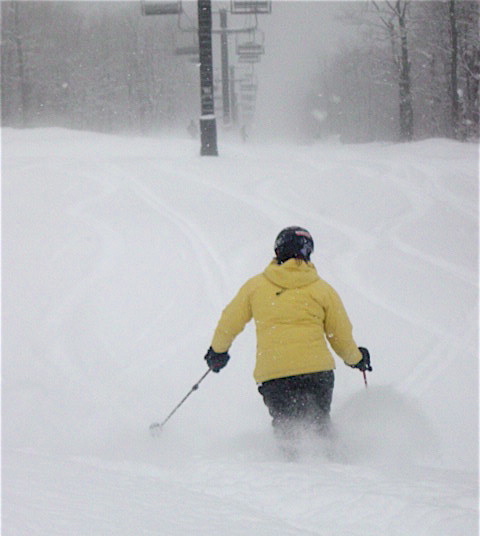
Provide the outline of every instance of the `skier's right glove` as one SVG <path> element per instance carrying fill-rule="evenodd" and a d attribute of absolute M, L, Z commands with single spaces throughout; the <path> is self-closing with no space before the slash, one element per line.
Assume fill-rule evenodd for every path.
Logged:
<path fill-rule="evenodd" d="M 363 347 L 359 347 L 359 349 L 362 355 L 362 359 L 356 364 L 351 367 L 356 368 L 362 371 L 372 371 L 372 368 L 370 364 L 370 355 L 368 349 L 367 349 Z"/>
<path fill-rule="evenodd" d="M 218 353 L 214 351 L 212 347 L 210 347 L 205 355 L 205 359 L 210 369 L 214 372 L 218 373 L 222 368 L 226 366 L 227 363 L 230 358 L 229 352 Z"/>

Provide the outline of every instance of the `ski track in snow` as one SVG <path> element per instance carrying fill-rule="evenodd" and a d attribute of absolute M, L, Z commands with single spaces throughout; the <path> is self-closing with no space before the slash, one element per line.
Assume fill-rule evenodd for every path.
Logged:
<path fill-rule="evenodd" d="M 404 265 L 414 267 L 420 278 L 431 278 L 434 291 L 450 283 L 464 295 L 477 295 L 476 266 L 442 256 L 442 249 L 421 250 L 411 233 L 435 211 L 450 213 L 453 222 L 477 222 L 477 208 L 464 183 L 451 181 L 454 171 L 470 181 L 473 173 L 463 160 L 453 163 L 456 146 L 446 144 L 446 167 L 437 173 L 422 154 L 433 145 L 411 144 L 411 160 L 406 146 L 323 146 L 285 149 L 227 146 L 221 159 L 191 158 L 186 141 L 167 144 L 158 157 L 156 140 L 134 140 L 49 129 L 41 133 L 6 130 L 5 203 L 15 200 L 27 224 L 31 197 L 14 182 L 34 185 L 40 214 L 58 194 L 63 210 L 54 210 L 46 225 L 52 237 L 46 266 L 26 268 L 18 275 L 7 265 L 7 281 L 19 290 L 37 270 L 41 283 L 25 296 L 18 294 L 19 329 L 7 315 L 8 348 L 21 348 L 18 363 L 8 354 L 4 386 L 7 439 L 4 450 L 3 535 L 8 536 L 105 536 L 210 534 L 274 536 L 472 536 L 478 534 L 478 481 L 476 468 L 453 469 L 434 459 L 430 465 L 416 453 L 431 447 L 428 430 L 411 431 L 424 424 L 409 404 L 411 395 L 423 397 L 442 411 L 449 408 L 442 391 L 449 375 L 476 362 L 478 318 L 476 303 L 472 297 L 448 330 L 443 311 L 419 307 L 389 286 L 389 259 L 399 259 L 398 274 L 405 278 Z M 399 322 L 421 334 L 427 351 L 421 357 L 405 355 L 379 332 L 377 342 L 407 363 L 378 359 L 379 377 L 390 377 L 389 386 L 347 398 L 358 406 L 338 412 L 339 429 L 357 424 L 363 437 L 345 437 L 345 459 L 332 460 L 307 453 L 296 463 L 286 463 L 274 449 L 269 429 L 248 437 L 248 424 L 235 422 L 223 406 L 233 403 L 251 410 L 230 385 L 210 380 L 210 389 L 184 407 L 171 433 L 154 442 L 145 436 L 149 412 L 165 412 L 177 398 L 177 390 L 194 382 L 193 361 L 201 367 L 201 356 L 183 358 L 198 350 L 198 344 L 240 282 L 264 266 L 256 264 L 280 227 L 295 223 L 323 231 L 319 249 L 327 268 L 389 324 Z M 12 226 L 14 210 L 6 218 L 8 260 L 25 257 Z M 477 415 L 457 391 L 456 410 L 464 411 L 469 427 Z M 449 448 L 472 450 L 471 430 L 466 430 Z M 469 372 L 454 379 L 456 389 L 471 385 Z M 365 188 L 367 201 L 361 204 L 354 189 Z M 378 268 L 367 263 L 371 259 L 386 263 Z M 479 393 L 466 392 L 471 405 Z M 43 304 L 31 312 L 28 307 L 37 300 Z M 340 378 L 351 392 L 353 380 Z M 221 374 L 224 382 L 233 381 L 228 371 Z M 408 329 L 398 330 L 401 345 Z M 35 239 L 35 222 L 27 228 Z M 35 327 L 29 334 L 22 331 L 28 324 Z M 5 306 L 15 303 L 8 292 Z M 45 191 L 35 179 L 45 179 Z M 66 234 L 55 236 L 57 225 Z M 138 299 L 143 284 L 148 290 Z M 52 268 L 52 279 L 43 276 Z M 432 297 L 425 291 L 423 303 Z"/>
<path fill-rule="evenodd" d="M 325 465 L 260 463 L 247 465 L 219 459 L 209 464 L 186 461 L 180 467 L 160 461 L 157 465 L 78 458 L 60 459 L 27 451 L 11 456 L 7 451 L 7 483 L 16 474 L 6 493 L 8 499 L 4 511 L 4 527 L 14 527 L 18 517 L 24 520 L 30 536 L 75 534 L 80 535 L 141 534 L 160 534 L 170 536 L 186 533 L 244 535 L 255 533 L 260 536 L 277 534 L 298 536 L 302 534 L 322 536 L 334 533 L 344 536 L 416 535 L 461 536 L 474 534 L 476 505 L 473 498 L 476 482 L 471 476 L 459 475 L 453 480 L 448 474 L 433 475 L 428 472 L 422 480 L 415 474 L 391 475 L 372 468 L 329 464 Z M 20 536 L 21 531 L 8 531 L 9 536 Z M 462 499 L 471 495 L 473 500 Z M 22 506 L 13 509 L 15 503 Z"/>
<path fill-rule="evenodd" d="M 61 300 L 49 310 L 44 320 L 46 327 L 46 338 L 54 342 L 54 346 L 48 358 L 52 367 L 59 364 L 64 367 L 66 375 L 83 364 L 80 362 L 76 362 L 68 350 L 69 341 L 64 340 L 65 331 L 63 325 L 70 315 L 85 299 L 86 295 L 95 293 L 104 278 L 108 277 L 115 269 L 119 255 L 123 248 L 123 240 L 121 235 L 113 226 L 99 218 L 94 217 L 90 212 L 91 207 L 107 201 L 118 190 L 113 180 L 107 180 L 112 171 L 112 166 L 102 166 L 101 173 L 102 180 L 98 179 L 95 175 L 79 174 L 79 180 L 96 184 L 100 189 L 100 193 L 85 199 L 71 207 L 67 207 L 66 211 L 78 225 L 90 230 L 98 241 L 100 245 L 98 257 L 89 272 L 85 273 L 84 277 L 74 282 L 73 286 L 64 292 Z M 63 256 L 68 255 L 68 252 L 58 252 L 56 260 L 60 265 Z"/>
<path fill-rule="evenodd" d="M 175 232 L 180 231 L 188 242 L 189 248 L 193 255 L 194 262 L 199 266 L 205 282 L 207 286 L 206 293 L 212 300 L 215 305 L 219 306 L 222 302 L 219 290 L 227 277 L 226 269 L 220 257 L 217 253 L 210 245 L 207 238 L 201 233 L 197 224 L 173 209 L 171 204 L 161 199 L 159 195 L 155 194 L 153 190 L 143 183 L 138 180 L 130 180 L 129 186 L 132 190 L 142 201 L 150 206 L 159 213 L 160 217 L 170 220 L 173 224 L 175 228 Z M 179 180 L 174 174 L 175 180 Z"/>
<path fill-rule="evenodd" d="M 375 287 L 365 285 L 361 273 L 357 268 L 357 260 L 362 256 L 368 255 L 369 251 L 381 244 L 387 244 L 415 258 L 425 271 L 436 270 L 442 270 L 450 273 L 474 287 L 477 282 L 476 275 L 473 270 L 465 270 L 460 266 L 444 261 L 442 258 L 427 254 L 401 240 L 398 233 L 405 227 L 412 228 L 432 204 L 426 200 L 425 188 L 415 187 L 415 179 L 425 180 L 419 168 L 407 164 L 402 167 L 396 163 L 388 170 L 391 165 L 388 161 L 381 167 L 382 179 L 386 182 L 398 186 L 400 193 L 410 202 L 410 209 L 402 215 L 398 216 L 390 223 L 382 222 L 375 231 L 375 239 L 366 233 L 362 234 L 353 228 L 349 228 L 345 226 L 337 226 L 338 229 L 348 235 L 352 242 L 352 246 L 343 256 L 343 260 L 340 264 L 343 268 L 346 278 L 354 282 L 355 289 L 363 294 L 366 299 L 372 300 L 383 308 L 413 323 L 422 325 L 437 336 L 442 333 L 435 325 L 429 324 L 427 319 L 415 316 L 415 312 L 410 309 L 406 310 L 400 310 L 397 303 L 393 308 L 389 302 L 375 295 Z M 361 165 L 367 168 L 365 179 L 372 170 L 363 161 Z M 316 169 L 321 169 L 316 162 L 308 161 Z M 356 161 L 353 165 L 357 164 L 357 169 L 361 170 Z M 472 215 L 470 209 L 467 214 Z"/>

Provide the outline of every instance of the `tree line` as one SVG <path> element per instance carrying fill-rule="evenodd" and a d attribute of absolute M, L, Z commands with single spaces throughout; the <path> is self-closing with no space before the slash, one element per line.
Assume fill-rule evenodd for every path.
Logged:
<path fill-rule="evenodd" d="M 55 126 L 111 132 L 125 131 L 146 133 L 185 125 L 199 114 L 198 66 L 175 54 L 176 47 L 193 44 L 195 34 L 180 32 L 175 17 L 141 17 L 139 2 L 64 2 L 3 0 L 1 4 L 1 68 L 2 126 Z M 344 141 L 410 140 L 428 137 L 447 137 L 460 140 L 479 139 L 479 93 L 480 71 L 479 4 L 476 0 L 444 0 L 428 1 L 396 0 L 363 2 L 338 2 L 339 16 L 363 36 L 354 46 L 345 44 L 331 60 L 319 60 L 315 89 L 304 104 L 317 112 L 305 127 L 316 137 L 339 135 Z"/>
<path fill-rule="evenodd" d="M 429 137 L 445 137 L 461 140 L 479 140 L 479 92 L 480 70 L 479 5 L 478 1 L 456 0 L 423 1 L 392 0 L 382 2 L 372 1 L 348 6 L 342 17 L 345 22 L 356 26 L 364 36 L 356 46 L 346 47 L 339 51 L 330 63 L 322 66 L 318 83 L 321 88 L 321 102 L 316 104 L 324 107 L 327 119 L 321 127 L 321 135 L 338 133 L 342 138 L 354 141 L 393 140 L 407 141 Z"/>
<path fill-rule="evenodd" d="M 1 65 L 2 89 L 2 124 L 8 126 L 59 126 L 108 132 L 128 131 L 144 133 L 176 126 L 177 122 L 198 115 L 198 68 L 183 57 L 175 55 L 179 32 L 175 17 L 141 17 L 140 2 L 97 2 L 1 1 L 2 20 Z M 191 34 L 181 38 L 192 40 Z"/>

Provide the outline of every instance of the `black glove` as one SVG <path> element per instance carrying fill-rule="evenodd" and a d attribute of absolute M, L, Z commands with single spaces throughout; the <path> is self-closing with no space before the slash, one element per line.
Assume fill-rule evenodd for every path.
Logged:
<path fill-rule="evenodd" d="M 205 359 L 210 369 L 214 372 L 218 373 L 222 368 L 226 366 L 227 363 L 230 358 L 229 352 L 217 353 L 210 347 L 205 355 Z"/>
<path fill-rule="evenodd" d="M 356 368 L 362 371 L 372 371 L 372 368 L 370 364 L 370 356 L 369 352 L 366 348 L 360 347 L 359 348 L 359 349 L 362 355 L 362 359 L 356 364 L 351 367 Z"/>

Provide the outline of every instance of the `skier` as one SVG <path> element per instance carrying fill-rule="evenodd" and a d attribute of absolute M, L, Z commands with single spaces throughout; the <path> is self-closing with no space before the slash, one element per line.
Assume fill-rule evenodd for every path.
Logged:
<path fill-rule="evenodd" d="M 194 120 L 192 119 L 188 125 L 187 128 L 188 133 L 190 134 L 191 138 L 197 138 L 198 136 L 198 128 Z"/>
<path fill-rule="evenodd" d="M 369 351 L 365 348 L 358 348 L 352 336 L 352 327 L 339 295 L 329 284 L 320 278 L 310 258 L 314 248 L 313 240 L 309 232 L 303 228 L 294 226 L 283 229 L 276 238 L 274 247 L 275 257 L 265 270 L 247 281 L 223 311 L 205 359 L 212 372 L 219 372 L 229 361 L 229 347 L 253 316 L 256 325 L 257 351 L 254 375 L 260 393 L 270 413 L 275 434 L 280 440 L 282 448 L 288 452 L 288 446 L 297 436 L 299 429 L 312 429 L 322 435 L 330 432 L 330 410 L 334 385 L 334 360 L 327 346 L 327 341 L 336 353 L 349 366 L 363 371 L 371 369 Z"/>
<path fill-rule="evenodd" d="M 247 130 L 246 125 L 242 125 L 242 126 L 240 130 L 241 137 L 243 142 L 246 142 L 248 138 Z"/>

